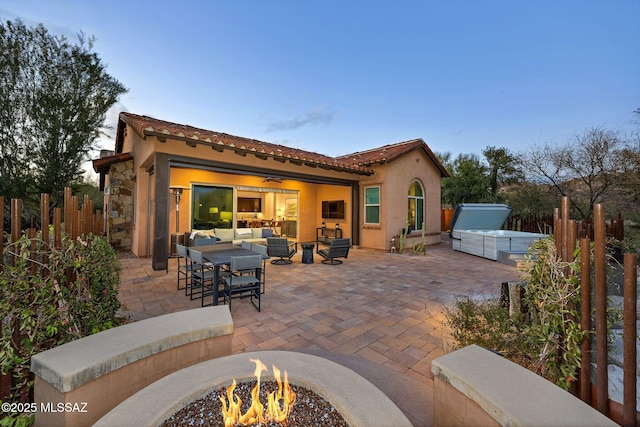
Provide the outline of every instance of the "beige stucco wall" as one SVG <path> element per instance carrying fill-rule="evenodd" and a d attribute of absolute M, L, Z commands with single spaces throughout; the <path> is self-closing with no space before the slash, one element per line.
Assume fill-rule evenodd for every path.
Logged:
<path fill-rule="evenodd" d="M 286 178 L 282 183 L 264 182 L 262 177 L 227 174 L 193 169 L 171 168 L 169 184 L 189 187 L 193 184 L 234 185 L 292 189 L 298 192 L 298 212 L 297 241 L 315 241 L 316 228 L 322 223 L 321 200 L 346 200 L 347 218 L 339 221 L 345 237 L 353 238 L 357 232 L 360 237 L 360 246 L 388 251 L 390 239 L 404 228 L 407 208 L 407 193 L 410 183 L 416 179 L 422 183 L 425 195 L 426 244 L 438 243 L 440 236 L 440 171 L 423 150 L 417 149 L 386 164 L 372 166 L 375 172 L 372 176 L 366 176 L 278 161 L 271 158 L 264 160 L 250 154 L 241 156 L 228 149 L 220 152 L 203 145 L 189 147 L 186 142 L 171 139 L 161 142 L 155 137 L 142 138 L 128 126 L 122 152 L 133 151 L 135 194 L 132 251 L 139 256 L 150 255 L 152 240 L 148 236 L 153 227 L 153 209 L 148 209 L 149 203 L 153 203 L 154 175 L 149 175 L 146 169 L 154 161 L 154 152 L 199 159 L 273 170 L 276 177 L 278 171 L 349 180 L 360 181 L 360 224 L 364 224 L 364 211 L 363 207 L 364 187 L 372 185 L 381 185 L 381 221 L 379 225 L 361 225 L 360 230 L 351 230 L 352 199 L 350 186 L 312 184 Z M 180 232 L 188 231 L 190 227 L 191 209 L 191 196 L 187 190 L 182 199 L 180 207 Z M 175 200 L 172 195 L 169 200 L 169 234 L 175 233 Z M 333 221 L 328 227 L 335 227 Z"/>
<path fill-rule="evenodd" d="M 323 222 L 321 206 L 323 201 L 345 200 L 345 219 L 335 220 L 326 219 L 325 222 L 327 228 L 335 228 L 336 223 L 339 223 L 343 233 L 343 237 L 348 238 L 352 238 L 353 234 L 350 218 L 351 218 L 353 208 L 351 200 L 351 188 L 349 187 L 341 186 L 317 185 L 316 212 L 312 238 L 307 240 L 315 240 L 316 234 L 316 228 L 321 226 L 322 222 Z"/>
<path fill-rule="evenodd" d="M 127 126 L 122 152 L 130 152 L 133 156 L 133 173 L 132 177 L 133 185 L 133 215 L 131 248 L 132 252 L 138 256 L 146 256 L 151 252 L 147 250 L 147 230 L 152 229 L 153 223 L 153 210 L 148 209 L 149 205 L 153 200 L 152 194 L 149 194 L 149 186 L 153 187 L 153 175 L 150 176 L 146 171 L 146 166 L 152 162 L 153 156 L 154 144 L 150 144 Z"/>
<path fill-rule="evenodd" d="M 408 204 L 407 199 L 409 187 L 414 180 L 418 180 L 423 187 L 425 204 L 424 216 L 426 225 L 425 230 L 425 244 L 434 244 L 440 242 L 440 171 L 433 163 L 423 150 L 415 150 L 389 163 L 374 166 L 375 174 L 371 177 L 365 177 L 360 180 L 362 207 L 361 213 L 362 233 L 362 246 L 376 249 L 389 250 L 391 237 L 399 234 L 406 224 L 407 208 Z M 381 222 L 379 226 L 364 224 L 364 187 L 379 185 L 381 189 Z"/>

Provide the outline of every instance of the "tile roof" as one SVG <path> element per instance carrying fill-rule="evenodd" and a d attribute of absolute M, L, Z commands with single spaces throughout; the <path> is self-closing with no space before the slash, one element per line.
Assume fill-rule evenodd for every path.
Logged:
<path fill-rule="evenodd" d="M 388 145 L 378 148 L 333 158 L 320 154 L 256 140 L 169 122 L 145 116 L 122 112 L 120 118 L 116 140 L 116 153 L 121 152 L 124 138 L 124 123 L 128 124 L 143 138 L 147 136 L 166 137 L 183 140 L 190 144 L 203 144 L 211 146 L 215 149 L 232 149 L 281 160 L 287 160 L 337 170 L 341 170 L 363 175 L 369 175 L 374 172 L 368 166 L 389 162 L 412 150 L 419 148 L 424 150 L 441 172 L 441 176 L 446 177 L 451 175 L 423 140 L 417 139 Z"/>
<path fill-rule="evenodd" d="M 336 160 L 347 162 L 354 165 L 365 166 L 370 166 L 374 164 L 381 164 L 390 162 L 415 149 L 422 149 L 440 170 L 443 177 L 449 177 L 450 173 L 446 169 L 439 159 L 422 139 L 414 139 L 412 140 L 387 145 L 377 148 L 358 152 L 342 156 L 337 157 Z"/>
<path fill-rule="evenodd" d="M 261 141 L 193 127 L 191 126 L 173 123 L 145 116 L 122 112 L 120 116 L 120 120 L 116 143 L 116 151 L 121 151 L 122 147 L 123 134 L 120 130 L 121 123 L 123 122 L 129 125 L 142 137 L 150 136 L 175 138 L 183 140 L 190 144 L 203 144 L 222 149 L 232 149 L 282 160 L 287 160 L 330 169 L 342 170 L 363 175 L 371 175 L 373 171 L 365 167 L 338 160 L 335 158 L 307 151 Z"/>

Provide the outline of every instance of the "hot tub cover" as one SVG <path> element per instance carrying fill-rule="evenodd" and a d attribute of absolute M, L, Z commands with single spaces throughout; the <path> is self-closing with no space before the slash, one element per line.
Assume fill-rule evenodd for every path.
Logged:
<path fill-rule="evenodd" d="M 451 230 L 497 230 L 501 229 L 513 209 L 505 204 L 484 204 L 480 203 L 472 204 L 467 203 L 465 204 L 460 204 L 456 207 L 451 224 Z"/>

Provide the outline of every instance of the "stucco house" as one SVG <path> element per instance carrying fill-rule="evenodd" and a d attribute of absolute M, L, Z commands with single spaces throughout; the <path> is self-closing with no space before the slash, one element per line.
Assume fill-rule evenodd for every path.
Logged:
<path fill-rule="evenodd" d="M 389 251 L 391 238 L 407 227 L 411 232 L 408 243 L 421 241 L 423 233 L 426 244 L 439 243 L 441 230 L 440 179 L 451 175 L 421 138 L 333 158 L 321 154 L 123 112 L 119 117 L 114 150 L 93 161 L 93 167 L 100 175 L 100 184 L 105 193 L 106 231 L 113 246 L 130 250 L 138 256 L 151 256 L 154 270 L 166 269 L 172 245 L 186 233 L 195 230 L 214 230 L 223 235 L 252 228 L 254 237 L 260 233 L 256 228 L 272 229 L 298 242 L 314 241 L 323 221 L 327 232 L 335 232 L 335 227 L 356 246 Z"/>

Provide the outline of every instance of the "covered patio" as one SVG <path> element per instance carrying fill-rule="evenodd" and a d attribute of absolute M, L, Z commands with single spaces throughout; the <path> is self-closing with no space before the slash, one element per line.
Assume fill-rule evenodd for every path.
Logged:
<path fill-rule="evenodd" d="M 428 247 L 426 256 L 401 255 L 366 249 L 353 249 L 343 265 L 324 265 L 317 258 L 314 264 L 302 264 L 300 251 L 289 265 L 267 265 L 266 292 L 263 296 L 261 312 L 257 312 L 248 301 L 239 301 L 233 305 L 232 314 L 234 325 L 232 348 L 233 354 L 259 350 L 297 350 L 324 356 L 356 371 L 373 383 L 392 399 L 415 425 L 432 425 L 433 376 L 430 362 L 445 353 L 446 341 L 442 330 L 443 308 L 453 302 L 456 295 L 499 296 L 501 282 L 518 280 L 518 273 L 514 267 L 451 250 L 451 243 L 444 238 L 440 244 Z M 176 288 L 176 259 L 170 259 L 168 273 L 153 270 L 150 258 L 123 258 L 120 295 L 133 320 L 199 307 L 200 300 L 192 301 Z"/>

